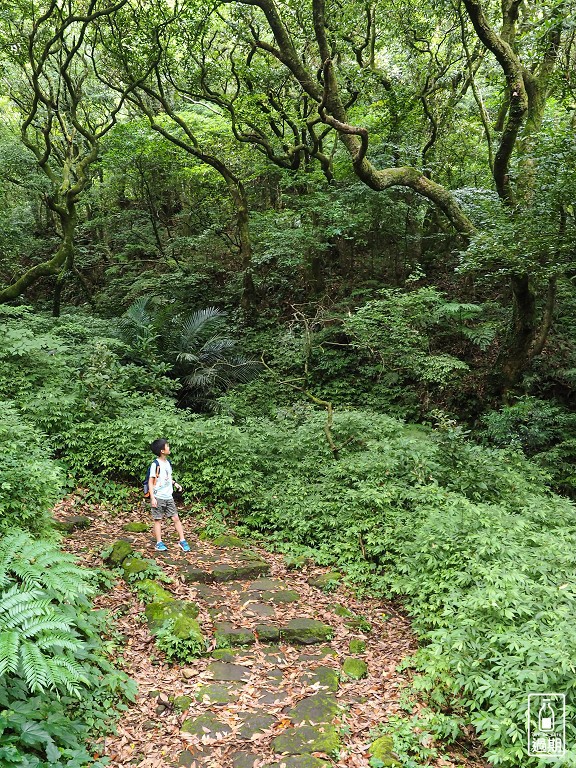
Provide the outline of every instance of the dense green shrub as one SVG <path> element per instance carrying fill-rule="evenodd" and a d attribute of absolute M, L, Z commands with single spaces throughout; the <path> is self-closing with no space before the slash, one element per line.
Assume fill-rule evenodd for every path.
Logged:
<path fill-rule="evenodd" d="M 0 402 L 0 450 L 2 457 L 0 464 L 0 532 L 6 533 L 15 527 L 24 528 L 35 533 L 48 531 L 51 510 L 54 504 L 61 496 L 64 477 L 63 471 L 49 458 L 50 450 L 47 438 L 39 432 L 21 417 L 14 403 L 8 401 Z"/>
<path fill-rule="evenodd" d="M 520 448 L 549 473 L 554 487 L 572 496 L 576 496 L 576 441 L 574 437 L 576 430 L 576 415 L 552 401 L 547 401 L 532 397 L 526 396 L 518 399 L 513 405 L 504 406 L 498 411 L 493 411 L 483 417 L 482 422 L 484 428 L 483 437 L 492 444 L 502 447 L 508 446 Z"/>

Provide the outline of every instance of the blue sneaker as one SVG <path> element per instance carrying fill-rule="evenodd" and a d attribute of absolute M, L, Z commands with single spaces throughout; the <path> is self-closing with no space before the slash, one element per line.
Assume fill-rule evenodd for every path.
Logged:
<path fill-rule="evenodd" d="M 179 542 L 180 548 L 181 546 L 182 551 L 187 552 L 191 551 L 190 550 L 190 547 L 186 540 L 183 540 Z"/>
<path fill-rule="evenodd" d="M 160 552 L 167 551 L 168 548 L 167 547 L 162 541 L 158 541 L 160 542 L 157 542 L 156 547 L 155 546 L 156 551 L 162 551 Z"/>

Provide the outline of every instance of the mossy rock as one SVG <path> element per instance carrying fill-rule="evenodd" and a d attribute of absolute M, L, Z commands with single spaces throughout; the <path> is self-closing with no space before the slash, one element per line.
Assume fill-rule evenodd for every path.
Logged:
<path fill-rule="evenodd" d="M 170 601 L 174 599 L 173 595 L 170 592 L 163 588 L 156 582 L 150 579 L 144 579 L 137 584 L 138 595 L 148 602 L 158 602 L 158 603 Z"/>
<path fill-rule="evenodd" d="M 92 520 L 88 517 L 84 515 L 76 515 L 72 516 L 69 516 L 63 520 L 57 520 L 53 521 L 53 527 L 57 530 L 67 533 L 71 533 L 77 530 L 84 530 L 88 528 L 92 525 Z"/>
<path fill-rule="evenodd" d="M 292 643 L 304 645 L 322 643 L 332 638 L 333 631 L 332 627 L 314 619 L 303 618 L 291 620 L 286 627 L 280 627 L 280 635 L 281 639 Z"/>
<path fill-rule="evenodd" d="M 147 605 L 144 612 L 149 627 L 151 631 L 157 630 L 167 621 L 171 620 L 175 622 L 175 630 L 177 624 L 184 620 L 195 620 L 199 612 L 198 606 L 194 602 L 171 599 L 170 600 L 158 602 L 153 602 Z"/>
<path fill-rule="evenodd" d="M 140 522 L 131 522 L 123 525 L 123 530 L 127 532 L 137 533 L 141 533 L 146 532 L 150 529 L 150 525 L 146 523 Z"/>
<path fill-rule="evenodd" d="M 240 690 L 238 685 L 228 685 L 221 683 L 210 683 L 202 686 L 194 693 L 195 698 L 201 703 L 206 697 L 211 704 L 226 704 L 234 702 L 238 699 Z"/>
<path fill-rule="evenodd" d="M 292 755 L 283 757 L 281 761 L 266 765 L 265 768 L 330 768 L 331 763 L 306 753 L 301 755 Z"/>
<path fill-rule="evenodd" d="M 340 748 L 340 737 L 335 727 L 327 724 L 313 726 L 309 725 L 297 727 L 277 736 L 272 742 L 272 747 L 275 752 L 293 754 L 309 754 L 313 752 L 322 752 L 328 754 L 334 753 Z"/>
<path fill-rule="evenodd" d="M 380 760 L 385 768 L 401 768 L 401 764 L 393 751 L 393 739 L 389 736 L 381 736 L 372 743 L 369 748 L 369 754 L 378 760 Z"/>
<path fill-rule="evenodd" d="M 231 734 L 232 730 L 227 724 L 222 722 L 212 713 L 205 713 L 197 717 L 185 720 L 180 729 L 184 732 L 189 733 L 200 738 L 207 735 L 213 738 L 218 734 L 225 735 Z"/>
<path fill-rule="evenodd" d="M 192 702 L 192 697 L 186 695 L 182 695 L 174 698 L 173 705 L 176 710 L 180 712 L 184 712 L 189 709 Z"/>
<path fill-rule="evenodd" d="M 366 642 L 362 640 L 358 639 L 352 639 L 349 643 L 349 653 L 354 654 L 361 654 L 365 653 L 366 649 Z"/>
<path fill-rule="evenodd" d="M 228 662 L 232 662 L 235 658 L 235 653 L 231 649 L 225 648 L 220 648 L 212 651 L 211 656 L 214 659 Z"/>
<path fill-rule="evenodd" d="M 130 542 L 123 539 L 121 539 L 115 542 L 111 550 L 103 560 L 112 567 L 120 566 L 127 557 L 133 555 L 133 551 Z"/>
<path fill-rule="evenodd" d="M 326 692 L 319 692 L 302 699 L 285 713 L 296 723 L 318 724 L 321 723 L 330 723 L 340 710 L 338 703 L 334 695 Z"/>
<path fill-rule="evenodd" d="M 334 603 L 328 607 L 337 615 L 341 617 L 354 617 L 357 615 L 345 606 L 339 603 Z"/>
<path fill-rule="evenodd" d="M 212 540 L 213 545 L 217 547 L 228 548 L 241 548 L 245 546 L 244 541 L 237 536 L 231 534 L 224 534 L 219 536 Z"/>
<path fill-rule="evenodd" d="M 345 675 L 352 679 L 358 680 L 367 677 L 368 671 L 368 667 L 365 661 L 354 658 L 346 658 L 342 668 Z"/>
<path fill-rule="evenodd" d="M 289 570 L 302 570 L 306 566 L 309 561 L 308 557 L 304 555 L 284 555 L 284 561 L 285 567 Z"/>
<path fill-rule="evenodd" d="M 323 666 L 319 666 L 314 669 L 307 672 L 302 676 L 302 681 L 309 685 L 320 684 L 321 687 L 326 689 L 331 692 L 337 692 L 339 685 L 339 675 L 338 671 L 331 667 Z"/>
<path fill-rule="evenodd" d="M 135 580 L 137 579 L 138 574 L 148 571 L 154 567 L 151 562 L 137 556 L 127 556 L 123 561 L 121 566 L 124 573 L 124 579 L 128 581 Z"/>
<path fill-rule="evenodd" d="M 228 622 L 215 622 L 215 631 L 216 646 L 220 648 L 227 648 L 233 646 L 249 645 L 254 644 L 255 638 L 254 633 L 250 630 L 242 628 L 235 628 Z"/>
<path fill-rule="evenodd" d="M 259 641 L 264 642 L 275 642 L 279 640 L 280 636 L 280 627 L 270 624 L 261 623 L 255 626 L 255 632 L 258 637 Z"/>
<path fill-rule="evenodd" d="M 324 591 L 329 591 L 335 588 L 341 581 L 343 577 L 342 573 L 335 571 L 331 571 L 309 579 L 308 580 L 308 584 Z"/>

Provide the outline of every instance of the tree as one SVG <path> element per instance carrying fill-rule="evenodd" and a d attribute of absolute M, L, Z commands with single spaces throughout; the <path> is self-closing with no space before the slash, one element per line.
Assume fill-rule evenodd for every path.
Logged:
<path fill-rule="evenodd" d="M 147 117 L 153 130 L 197 160 L 210 166 L 219 173 L 226 185 L 235 210 L 239 256 L 243 277 L 243 289 L 240 304 L 247 311 L 252 311 L 257 295 L 251 266 L 252 250 L 249 227 L 249 205 L 244 183 L 232 164 L 224 159 L 216 146 L 199 138 L 196 117 L 201 118 L 203 110 L 197 105 L 190 108 L 187 90 L 179 84 L 174 74 L 182 64 L 178 50 L 173 41 L 173 29 L 171 25 L 179 22 L 178 11 L 161 3 L 155 6 L 137 2 L 131 11 L 106 18 L 107 24 L 101 26 L 100 38 L 106 53 L 106 65 L 97 67 L 97 74 L 101 81 L 121 93 L 128 91 L 127 100 Z M 127 37 L 138 42 L 130 49 L 124 44 Z"/>
<path fill-rule="evenodd" d="M 16 299 L 43 276 L 58 275 L 54 298 L 54 313 L 58 314 L 62 287 L 67 274 L 74 274 L 87 287 L 74 263 L 75 248 L 74 239 L 78 216 L 78 205 L 91 180 L 91 168 L 98 155 L 100 141 L 115 123 L 125 96 L 98 86 L 93 76 L 94 47 L 91 35 L 95 20 L 114 13 L 125 4 L 126 0 L 109 3 L 104 0 L 39 0 L 11 0 L 0 18 L 0 34 L 2 38 L 3 80 L 9 97 L 19 116 L 19 130 L 22 143 L 32 155 L 38 169 L 48 179 L 48 188 L 44 195 L 45 204 L 58 220 L 60 231 L 60 244 L 53 257 L 31 267 L 0 291 L 0 303 Z"/>
<path fill-rule="evenodd" d="M 370 131 L 352 119 L 358 105 L 371 95 L 365 84 L 370 77 L 379 79 L 381 89 L 390 88 L 390 80 L 380 68 L 390 59 L 375 30 L 385 9 L 380 3 L 361 3 L 354 0 L 328 7 L 324 0 L 315 0 L 295 10 L 290 2 L 270 0 L 224 0 L 230 9 L 227 14 L 219 3 L 211 9 L 212 26 L 206 23 L 205 40 L 221 33 L 222 24 L 235 35 L 228 47 L 234 84 L 256 100 L 255 78 L 250 78 L 249 71 L 258 56 L 266 58 L 272 70 L 282 70 L 316 109 L 320 121 L 336 132 L 360 181 L 377 191 L 406 186 L 431 201 L 443 213 L 466 242 L 478 234 L 475 226 L 450 190 L 432 179 L 425 169 L 405 165 L 380 168 L 369 156 Z M 522 30 L 518 29 L 521 0 L 505 0 L 500 11 L 501 32 L 495 31 L 499 13 L 487 9 L 477 0 L 464 0 L 464 6 L 476 37 L 470 42 L 468 26 L 457 7 L 442 8 L 442 14 L 461 27 L 465 79 L 473 90 L 488 143 L 488 152 L 496 191 L 508 206 L 530 206 L 537 171 L 530 155 L 540 131 L 553 84 L 568 2 L 524 10 Z M 511 325 L 499 359 L 501 378 L 498 386 L 504 391 L 516 385 L 531 359 L 543 349 L 551 323 L 555 292 L 555 276 L 550 277 L 542 320 L 538 318 L 538 295 L 527 264 L 525 269 L 509 273 L 513 304 Z M 502 129 L 492 163 L 492 136 L 475 78 L 488 53 L 495 56 L 505 80 L 506 94 L 500 113 Z M 433 132 L 422 153 L 424 161 L 439 128 L 427 101 L 431 78 L 418 95 Z M 521 158 L 517 190 L 510 177 L 510 165 L 514 154 Z M 244 79 L 239 76 L 240 68 L 234 64 L 243 53 Z M 425 41 L 424 55 L 430 56 L 431 40 Z M 204 94 L 210 97 L 211 84 L 204 82 Z M 262 142 L 256 130 L 251 139 L 257 145 Z M 187 3 L 200 17 L 194 0 Z M 243 131 L 242 140 L 249 140 L 248 131 Z"/>

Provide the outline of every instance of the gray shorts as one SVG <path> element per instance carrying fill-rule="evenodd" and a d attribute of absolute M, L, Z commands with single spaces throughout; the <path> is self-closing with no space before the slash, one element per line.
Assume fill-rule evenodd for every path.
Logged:
<path fill-rule="evenodd" d="M 178 515 L 178 511 L 175 504 L 174 499 L 157 499 L 157 506 L 155 507 L 150 506 L 150 511 L 154 520 L 161 520 L 168 517 L 173 517 Z"/>

